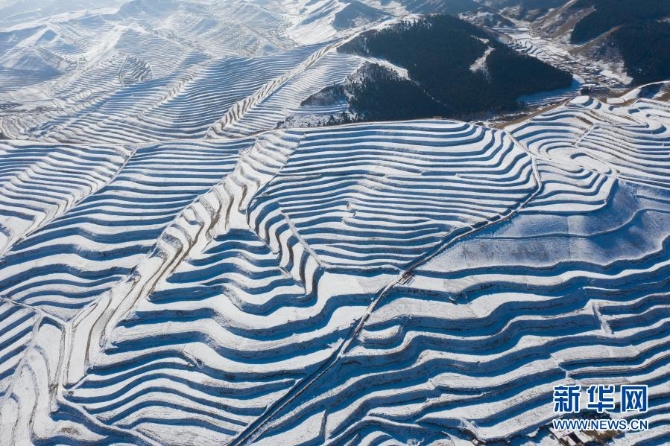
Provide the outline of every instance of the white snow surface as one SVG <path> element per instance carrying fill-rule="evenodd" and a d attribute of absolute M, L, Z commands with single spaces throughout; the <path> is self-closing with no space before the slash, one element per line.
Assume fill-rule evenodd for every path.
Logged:
<path fill-rule="evenodd" d="M 50 2 L 24 20 L 0 19 L 0 324 L 0 446 L 32 444 L 233 445 L 358 444 L 471 444 L 475 441 L 551 445 L 552 387 L 561 384 L 648 384 L 650 393 L 649 431 L 618 436 L 614 444 L 658 445 L 670 442 L 668 346 L 670 342 L 670 107 L 660 91 L 650 99 L 637 90 L 611 105 L 583 96 L 501 130 L 448 120 L 373 123 L 311 129 L 275 128 L 286 117 L 306 113 L 301 101 L 357 71 L 363 59 L 336 52 L 338 46 L 373 23 L 342 31 L 330 26 L 344 2 L 295 0 L 174 2 L 167 0 L 136 0 L 102 10 L 63 11 Z M 403 12 L 400 4 L 369 1 L 397 19 Z"/>

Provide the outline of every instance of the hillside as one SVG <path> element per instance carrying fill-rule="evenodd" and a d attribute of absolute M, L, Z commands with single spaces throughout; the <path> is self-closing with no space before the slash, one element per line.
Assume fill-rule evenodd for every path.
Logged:
<path fill-rule="evenodd" d="M 534 58 L 519 54 L 496 40 L 484 30 L 449 15 L 434 15 L 418 21 L 401 23 L 378 31 L 367 31 L 338 50 L 343 53 L 384 60 L 408 72 L 405 79 L 392 70 L 379 65 L 360 71 L 346 87 L 351 110 L 359 120 L 370 121 L 401 119 L 414 119 L 438 116 L 462 118 L 484 113 L 496 113 L 516 110 L 523 107 L 519 97 L 571 87 L 572 76 Z"/>
<path fill-rule="evenodd" d="M 575 9 L 588 9 L 593 8 L 594 10 L 576 24 L 571 35 L 571 42 L 576 43 L 584 43 L 616 28 L 649 22 L 655 22 L 670 15 L 670 0 L 617 0 L 613 1 L 597 0 L 579 0 L 571 7 Z"/>
<path fill-rule="evenodd" d="M 414 439 L 548 442 L 552 386 L 564 383 L 566 371 L 576 382 L 649 383 L 653 410 L 647 415 L 659 427 L 625 436 L 626 441 L 649 446 L 670 440 L 667 427 L 666 348 L 670 338 L 663 298 L 667 292 L 670 189 L 668 174 L 670 107 L 662 102 L 642 100 L 629 107 L 613 107 L 583 98 L 500 131 L 452 121 L 419 121 L 357 125 L 324 129 L 272 131 L 252 138 L 196 140 L 147 144 L 126 149 L 98 148 L 6 141 L 1 145 L 3 253 L 0 263 L 2 381 L 2 444 L 60 441 L 139 444 L 185 444 L 195 438 L 202 444 L 267 444 L 371 442 L 383 439 L 410 444 Z M 57 411 L 49 411 L 48 399 L 56 398 Z"/>
<path fill-rule="evenodd" d="M 494 10 L 517 21 L 517 26 L 528 26 L 536 37 L 547 41 L 547 50 L 551 51 L 558 47 L 569 53 L 573 63 L 588 65 L 600 65 L 606 73 L 619 70 L 615 67 L 621 64 L 619 79 L 623 85 L 638 85 L 670 79 L 670 69 L 667 65 L 670 25 L 667 20 L 670 16 L 670 0 L 593 0 L 551 1 L 530 6 L 530 2 L 515 0 L 502 0 L 488 3 Z M 599 83 L 598 79 L 589 79 Z"/>
<path fill-rule="evenodd" d="M 595 78 L 613 81 L 617 67 L 604 67 L 584 55 L 572 65 L 568 26 L 559 40 L 532 34 L 572 14 L 566 9 L 527 13 L 538 18 L 536 29 L 519 17 L 498 10 L 501 26 L 485 30 L 451 16 L 417 17 L 417 8 L 468 7 L 468 2 L 357 0 L 111 0 L 92 10 L 87 2 L 0 0 L 10 15 L 0 16 L 0 446 L 430 445 L 555 446 L 575 445 L 656 446 L 670 443 L 670 81 L 588 97 L 575 88 L 539 94 L 520 116 L 499 115 L 497 111 L 517 108 L 518 95 L 559 87 L 572 77 L 550 63 L 577 74 L 592 67 Z M 553 421 L 572 415 L 554 412 L 555 386 L 580 385 L 585 404 L 589 385 L 648 386 L 648 411 L 623 411 L 621 399 L 598 417 L 649 423 L 649 430 L 554 430 Z M 448 119 L 446 115 L 490 114 L 496 123 Z M 468 21 L 494 13 L 478 7 Z M 646 19 L 628 29 L 656 24 Z M 577 416 L 597 416 L 589 408 Z"/>
<path fill-rule="evenodd" d="M 596 9 L 576 24 L 571 35 L 571 42 L 576 43 L 584 43 L 608 33 L 607 42 L 615 46 L 620 53 L 628 71 L 638 85 L 664 80 L 670 77 L 670 23 L 660 20 L 670 17 L 670 0 L 621 0 L 612 2 L 600 0 L 579 0 L 573 8 L 594 8 Z"/>

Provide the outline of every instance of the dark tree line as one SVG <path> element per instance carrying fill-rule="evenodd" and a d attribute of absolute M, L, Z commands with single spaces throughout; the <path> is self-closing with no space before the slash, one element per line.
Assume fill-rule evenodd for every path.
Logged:
<path fill-rule="evenodd" d="M 452 115 L 453 110 L 439 103 L 433 99 L 418 85 L 399 76 L 394 72 L 378 65 L 367 65 L 362 71 L 360 80 L 349 86 L 351 98 L 350 103 L 352 111 L 356 114 L 358 120 L 367 121 L 381 121 L 400 120 Z"/>

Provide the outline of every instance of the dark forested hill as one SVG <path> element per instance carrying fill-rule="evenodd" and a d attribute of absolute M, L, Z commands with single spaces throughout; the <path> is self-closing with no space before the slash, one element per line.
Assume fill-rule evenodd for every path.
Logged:
<path fill-rule="evenodd" d="M 650 21 L 657 21 L 670 15 L 670 0 L 579 0 L 572 8 L 595 8 L 595 10 L 575 25 L 571 38 L 573 43 L 583 43 L 595 38 L 619 26 L 637 25 Z"/>
<path fill-rule="evenodd" d="M 620 28 L 613 34 L 612 38 L 619 50 L 625 62 L 629 75 L 634 78 L 636 84 L 643 84 L 670 79 L 670 23 L 654 21 L 634 24 Z"/>
<path fill-rule="evenodd" d="M 341 51 L 384 59 L 407 70 L 410 79 L 404 79 L 379 67 L 366 69 L 356 81 L 348 86 L 350 102 L 355 112 L 365 120 L 423 118 L 437 114 L 450 117 L 465 117 L 484 112 L 503 112 L 518 109 L 521 105 L 518 100 L 521 96 L 570 87 L 572 80 L 571 75 L 550 66 L 534 58 L 522 55 L 501 44 L 484 30 L 452 16 L 434 15 L 415 22 L 404 22 L 384 30 L 366 32 L 340 49 Z"/>
<path fill-rule="evenodd" d="M 572 9 L 593 8 L 592 12 L 578 22 L 572 31 L 571 40 L 574 44 L 585 43 L 602 36 L 606 36 L 606 42 L 618 49 L 629 73 L 637 85 L 670 78 L 670 23 L 661 20 L 670 17 L 670 0 L 579 0 Z"/>

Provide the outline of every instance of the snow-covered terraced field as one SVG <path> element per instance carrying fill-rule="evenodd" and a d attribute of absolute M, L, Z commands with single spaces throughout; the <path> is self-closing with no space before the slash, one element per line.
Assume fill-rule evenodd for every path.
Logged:
<path fill-rule="evenodd" d="M 236 57 L 228 57 L 193 68 L 182 75 L 172 75 L 153 80 L 122 85 L 110 94 L 104 93 L 110 89 L 104 86 L 101 93 L 89 92 L 82 83 L 96 85 L 97 75 L 108 76 L 111 67 L 93 72 L 77 80 L 76 85 L 71 85 L 58 95 L 69 102 L 66 108 L 56 111 L 53 118 L 44 122 L 45 116 L 38 117 L 42 122 L 37 122 L 31 114 L 18 121 L 15 116 L 4 121 L 2 131 L 9 136 L 24 138 L 38 138 L 48 141 L 65 141 L 82 143 L 133 144 L 155 141 L 204 137 L 210 127 L 220 119 L 225 111 L 254 93 L 266 84 L 284 75 L 314 53 L 319 47 L 302 47 L 295 50 L 277 55 L 251 59 Z M 276 120 L 268 122 L 266 115 L 272 112 L 274 107 L 270 104 L 257 127 L 263 129 L 274 128 L 287 114 L 279 109 Z M 315 73 L 318 81 L 328 82 L 328 74 L 317 67 Z M 346 72 L 341 78 L 351 73 L 346 70 L 355 71 L 356 67 L 349 63 L 340 68 Z M 126 61 L 117 61 L 113 70 L 121 70 Z M 298 108 L 301 99 L 298 95 L 293 101 L 298 101 L 293 107 Z M 287 85 L 287 95 L 292 93 L 292 85 Z M 314 92 L 313 88 L 305 93 L 304 99 Z"/>
<path fill-rule="evenodd" d="M 313 44 L 298 45 L 286 35 L 286 28 L 297 15 L 309 21 L 309 14 L 300 11 L 305 0 L 289 3 L 273 0 L 260 5 L 255 2 L 170 1 L 132 0 L 113 13 L 107 9 L 86 11 L 18 24 L 0 17 L 0 135 L 7 138 L 69 143 L 136 144 L 154 141 L 201 137 L 231 109 L 235 114 L 235 121 L 245 118 L 235 133 L 249 134 L 273 128 L 299 107 L 302 100 L 332 82 L 340 82 L 358 68 L 359 62 L 356 58 L 330 54 L 322 63 L 321 58 L 354 31 L 345 30 L 326 39 L 315 38 Z M 312 18 L 326 25 L 346 3 L 331 1 L 336 7 L 311 12 L 319 16 Z M 294 23 L 290 28 L 299 31 L 310 24 Z M 258 102 L 267 102 L 260 113 L 253 107 Z M 3 112 L 5 104 L 11 104 L 11 112 Z M 242 116 L 247 110 L 252 112 L 249 118 Z"/>
<path fill-rule="evenodd" d="M 409 283 L 396 285 L 381 299 L 357 338 L 335 366 L 306 393 L 274 417 L 258 444 L 288 444 L 297 433 L 310 432 L 312 444 L 372 444 L 387 441 L 409 444 L 414 440 L 429 443 L 448 437 L 494 441 L 518 435 L 522 437 L 539 429 L 535 442 L 549 434 L 541 428 L 553 418 L 552 387 L 566 383 L 649 384 L 652 394 L 648 417 L 656 423 L 653 430 L 635 439 L 636 444 L 666 444 L 670 434 L 667 424 L 668 378 L 668 238 L 670 234 L 670 204 L 667 191 L 642 190 L 621 185 L 609 192 L 608 206 L 582 214 L 558 212 L 539 206 L 519 213 L 516 218 L 458 243 L 416 270 Z M 641 234 L 639 227 L 655 228 Z"/>
<path fill-rule="evenodd" d="M 16 305 L 10 302 L 0 302 L 0 358 L 2 358 L 0 369 L 0 399 L 3 399 L 6 394 L 10 391 L 13 383 L 13 376 L 21 364 L 21 361 L 26 349 L 30 342 L 32 337 L 35 320 L 35 312 L 28 308 Z"/>
<path fill-rule="evenodd" d="M 0 446 L 70 444 L 195 445 L 358 445 L 561 444 L 551 433 L 553 385 L 647 384 L 650 392 L 650 412 L 612 415 L 648 419 L 650 431 L 618 434 L 613 444 L 656 446 L 670 441 L 670 104 L 626 95 L 613 105 L 583 96 L 501 130 L 442 119 L 291 129 L 292 118 L 308 122 L 346 111 L 346 104 L 302 106 L 305 99 L 352 76 L 366 60 L 337 52 L 337 47 L 358 33 L 408 14 L 398 2 L 327 0 L 208 1 L 138 0 L 100 3 L 100 10 L 61 13 L 64 4 L 38 0 L 41 6 L 23 20 L 16 16 L 0 17 Z M 520 35 L 517 50 L 555 61 L 566 56 L 527 35 Z"/>
<path fill-rule="evenodd" d="M 239 119 L 221 130 L 222 136 L 237 137 L 252 135 L 276 127 L 278 123 L 283 122 L 290 116 L 310 113 L 326 117 L 339 114 L 347 109 L 331 106 L 308 110 L 300 104 L 308 98 L 322 89 L 324 85 L 334 85 L 342 83 L 349 75 L 356 72 L 363 62 L 359 57 L 331 51 L 324 56 L 305 71 L 293 77 L 274 93 L 253 106 Z"/>
<path fill-rule="evenodd" d="M 96 192 L 113 180 L 126 162 L 131 152 L 127 149 L 65 146 L 23 143 L 19 142 L 14 145 L 0 144 L 0 252 L 5 252 L 17 241 L 36 231 L 50 221 L 62 215 L 86 197 Z"/>
<path fill-rule="evenodd" d="M 663 115 L 668 106 L 662 105 L 655 107 L 658 111 L 645 114 L 646 101 L 641 103 L 639 109 L 636 103 L 628 107 L 608 105 L 582 96 L 563 106 L 516 126 L 512 130 L 512 135 L 534 153 L 543 158 L 563 163 L 573 164 L 626 180 L 665 188 L 670 186 L 670 160 L 667 155 L 670 148 L 670 130 Z"/>
<path fill-rule="evenodd" d="M 559 384 L 649 384 L 651 431 L 621 435 L 616 443 L 654 445 L 670 441 L 667 297 L 670 289 L 670 186 L 664 178 L 664 160 L 670 159 L 667 104 L 646 100 L 617 107 L 581 98 L 502 131 L 442 120 L 352 125 L 337 128 L 265 131 L 244 138 L 164 142 L 89 153 L 107 160 L 105 169 L 91 170 L 76 164 L 77 147 L 52 146 L 47 165 L 76 176 L 70 189 L 44 188 L 63 202 L 7 248 L 0 261 L 0 354 L 4 359 L 0 377 L 2 444 L 40 443 L 213 444 L 437 444 L 441 441 L 502 441 L 556 444 L 547 428 L 552 419 L 552 387 Z M 6 184 L 17 185 L 13 193 L 29 197 L 34 189 L 11 178 L 49 180 L 20 174 L 45 159 L 45 145 L 5 140 Z"/>
<path fill-rule="evenodd" d="M 0 260 L 0 293 L 8 298 L 65 318 L 76 312 L 127 274 L 155 243 L 158 236 L 182 209 L 234 168 L 239 151 L 248 148 L 253 142 L 241 141 L 232 143 L 199 142 L 162 144 L 140 147 L 124 156 L 108 149 L 109 160 L 92 151 L 76 153 L 81 159 L 67 157 L 67 151 L 52 148 L 45 160 L 31 160 L 25 143 L 18 143 L 15 151 L 22 156 L 15 163 L 26 160 L 31 163 L 9 180 L 2 190 L 3 205 L 1 212 L 8 215 L 3 223 L 7 229 L 6 246 L 18 241 Z M 70 189 L 62 186 L 64 174 L 69 176 Z M 13 157 L 5 156 L 2 161 L 14 161 Z"/>
<path fill-rule="evenodd" d="M 460 123 L 421 121 L 408 124 L 390 124 L 357 126 L 307 133 L 283 170 L 267 187 L 264 194 L 252 203 L 251 214 L 259 223 L 258 231 L 263 234 L 288 230 L 293 225 L 325 265 L 344 268 L 391 269 L 405 266 L 452 234 L 472 225 L 503 217 L 531 195 L 536 186 L 530 157 L 502 133 Z"/>

